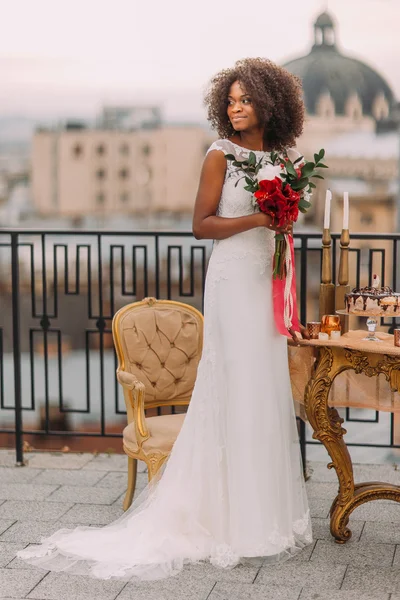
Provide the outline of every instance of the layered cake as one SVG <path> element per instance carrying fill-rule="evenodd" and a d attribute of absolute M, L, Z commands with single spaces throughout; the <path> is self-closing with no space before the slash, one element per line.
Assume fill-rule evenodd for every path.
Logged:
<path fill-rule="evenodd" d="M 361 315 L 392 316 L 396 316 L 400 314 L 400 294 L 393 291 L 390 287 L 386 286 L 381 287 L 379 277 L 375 275 L 372 286 L 363 287 L 358 289 L 354 288 L 351 293 L 345 295 L 345 299 L 346 309 L 348 313 Z"/>

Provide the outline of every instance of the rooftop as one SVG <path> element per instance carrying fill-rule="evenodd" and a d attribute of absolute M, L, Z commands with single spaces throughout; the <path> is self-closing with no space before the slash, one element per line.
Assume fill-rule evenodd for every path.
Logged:
<path fill-rule="evenodd" d="M 395 502 L 375 501 L 359 507 L 350 518 L 350 527 L 353 532 L 353 538 L 345 545 L 337 545 L 330 536 L 328 515 L 331 503 L 337 491 L 336 473 L 328 470 L 324 462 L 312 462 L 307 466 L 311 475 L 307 487 L 313 521 L 314 542 L 294 558 L 278 566 L 263 566 L 262 559 L 250 565 L 241 565 L 230 571 L 219 570 L 207 564 L 189 565 L 180 576 L 161 581 L 137 583 L 117 580 L 101 581 L 64 573 L 48 573 L 30 566 L 15 557 L 16 552 L 61 528 L 82 525 L 104 526 L 122 514 L 122 503 L 126 482 L 126 457 L 122 455 L 64 454 L 60 453 L 26 453 L 28 467 L 14 468 L 14 451 L 0 449 L 0 598 L 50 600 L 259 600 L 400 600 L 400 508 Z M 354 466 L 356 481 L 379 480 L 400 484 L 400 470 L 390 465 L 363 465 Z M 138 476 L 138 492 L 146 485 L 147 475 L 142 467 Z"/>

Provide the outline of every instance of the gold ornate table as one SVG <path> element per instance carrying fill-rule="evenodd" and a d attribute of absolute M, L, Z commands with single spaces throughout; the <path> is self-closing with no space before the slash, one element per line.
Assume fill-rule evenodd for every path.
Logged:
<path fill-rule="evenodd" d="M 384 375 L 393 391 L 400 391 L 400 348 L 393 345 L 393 336 L 378 332 L 378 337 L 382 338 L 381 342 L 362 341 L 366 332 L 351 331 L 335 341 L 309 340 L 302 340 L 301 345 L 315 346 L 316 358 L 311 377 L 306 386 L 304 400 L 307 417 L 313 429 L 313 438 L 322 441 L 332 460 L 327 468 L 335 468 L 339 483 L 339 492 L 332 504 L 330 512 L 330 530 L 337 543 L 344 543 L 350 539 L 351 531 L 347 526 L 351 512 L 357 507 L 366 502 L 378 499 L 386 499 L 400 502 L 400 487 L 389 483 L 374 482 L 354 483 L 352 461 L 343 437 L 346 431 L 342 426 L 343 420 L 339 415 L 335 407 L 328 407 L 328 396 L 334 379 L 345 370 L 353 370 L 358 374 L 363 373 L 369 377 Z"/>

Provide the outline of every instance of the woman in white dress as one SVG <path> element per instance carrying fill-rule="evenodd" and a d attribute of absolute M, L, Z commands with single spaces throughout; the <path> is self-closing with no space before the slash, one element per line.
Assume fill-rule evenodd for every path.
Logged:
<path fill-rule="evenodd" d="M 270 562 L 284 561 L 311 541 L 311 528 L 289 377 L 286 338 L 276 331 L 272 302 L 272 260 L 274 248 L 274 229 L 268 216 L 254 211 L 250 193 L 245 191 L 225 154 L 230 153 L 242 161 L 252 150 L 259 157 L 268 157 L 268 151 L 291 147 L 301 132 L 304 112 L 299 81 L 285 70 L 264 59 L 246 59 L 217 75 L 212 81 L 206 99 L 210 120 L 223 138 L 211 145 L 204 162 L 194 214 L 193 230 L 196 237 L 215 239 L 206 279 L 204 347 L 193 394 L 184 424 L 161 476 L 145 491 L 119 520 L 101 529 L 83 528 L 59 531 L 39 545 L 21 551 L 18 556 L 46 569 L 71 571 L 101 578 L 134 576 L 143 579 L 154 579 L 176 574 L 188 563 L 206 560 L 219 567 L 231 568 L 247 557 L 263 557 Z"/>

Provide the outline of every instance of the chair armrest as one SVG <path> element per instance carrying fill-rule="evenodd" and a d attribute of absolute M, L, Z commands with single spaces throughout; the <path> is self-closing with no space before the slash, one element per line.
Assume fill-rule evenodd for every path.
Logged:
<path fill-rule="evenodd" d="M 128 416 L 128 423 L 134 421 L 138 444 L 139 446 L 151 436 L 146 426 L 145 409 L 145 385 L 132 374 L 132 373 L 120 370 L 117 370 L 117 380 L 122 386 L 124 391 L 124 395 Z"/>

